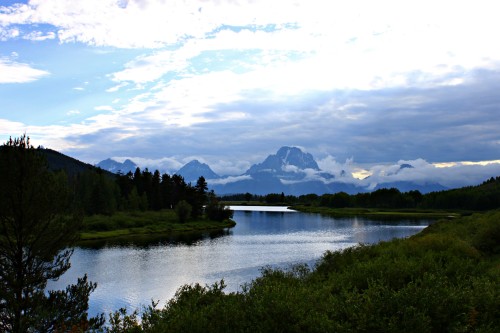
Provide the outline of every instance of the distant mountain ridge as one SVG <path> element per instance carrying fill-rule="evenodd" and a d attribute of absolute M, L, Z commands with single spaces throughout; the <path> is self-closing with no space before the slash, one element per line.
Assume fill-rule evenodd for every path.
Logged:
<path fill-rule="evenodd" d="M 198 160 L 192 160 L 175 173 L 182 176 L 188 184 L 190 182 L 195 184 L 201 175 L 206 179 L 218 179 L 221 177 L 215 173 L 207 164 L 199 162 Z"/>
<path fill-rule="evenodd" d="M 438 183 L 429 183 L 419 184 L 409 181 L 398 181 L 390 183 L 378 184 L 369 189 L 367 184 L 353 179 L 351 175 L 343 170 L 337 175 L 321 170 L 318 164 L 310 153 L 304 152 L 298 147 L 283 146 L 274 154 L 269 155 L 260 163 L 253 164 L 246 172 L 238 176 L 221 176 L 214 172 L 208 165 L 197 160 L 193 160 L 186 164 L 174 173 L 183 176 L 186 182 L 195 183 L 201 175 L 206 179 L 209 189 L 214 190 L 218 195 L 241 193 L 264 194 L 284 192 L 291 195 L 318 194 L 344 192 L 351 194 L 363 192 L 369 192 L 377 189 L 394 187 L 402 191 L 418 190 L 423 193 L 448 189 Z M 128 160 L 123 163 L 116 162 L 111 159 L 107 159 L 96 164 L 104 169 L 115 173 L 121 170 L 123 174 L 124 164 L 128 161 L 128 165 L 134 166 L 134 171 L 137 166 L 134 162 Z M 398 173 L 405 169 L 415 169 L 412 165 L 403 162 L 395 173 Z"/>
<path fill-rule="evenodd" d="M 319 171 L 319 167 L 311 154 L 302 152 L 298 147 L 285 147 L 280 148 L 275 155 L 269 155 L 262 163 L 253 165 L 244 173 L 250 175 L 262 172 L 266 172 L 283 175 L 294 169 L 293 167 L 303 170 L 306 169 L 311 169 Z"/>
<path fill-rule="evenodd" d="M 128 174 L 126 173 L 131 172 L 133 173 L 137 168 L 139 166 L 129 159 L 127 159 L 123 162 L 121 163 L 117 161 L 110 158 L 107 159 L 102 161 L 95 165 L 98 167 L 113 173 L 117 173 Z"/>
<path fill-rule="evenodd" d="M 244 193 L 249 192 L 253 194 L 283 193 L 294 195 L 300 195 L 312 193 L 318 194 L 331 193 L 343 191 L 352 194 L 364 191 L 363 189 L 353 184 L 349 184 L 341 181 L 335 182 L 335 175 L 322 171 L 319 167 L 313 156 L 309 153 L 303 152 L 300 148 L 284 146 L 279 149 L 276 153 L 268 156 L 263 162 L 252 165 L 242 176 L 243 179 L 235 182 L 217 183 L 211 186 L 217 194 L 225 194 Z"/>
<path fill-rule="evenodd" d="M 356 187 L 356 193 L 373 191 L 382 188 L 396 187 L 402 192 L 413 190 L 418 190 L 422 193 L 433 192 L 426 197 L 427 206 L 448 209 L 456 209 L 485 210 L 497 208 L 500 204 L 498 192 L 500 188 L 500 177 L 496 176 L 489 179 L 481 184 L 470 186 L 465 186 L 449 189 L 439 184 L 428 183 L 420 184 L 408 181 L 402 182 L 384 183 L 385 186 L 378 186 L 369 190 L 364 186 Z M 253 178 L 249 175 L 236 176 L 217 179 L 212 179 L 212 185 L 210 185 L 210 179 L 206 179 L 211 187 L 224 185 L 228 179 L 234 182 L 228 181 L 225 190 L 246 189 L 242 191 L 236 191 L 228 193 L 241 193 L 264 194 L 286 192 L 284 193 L 296 195 L 301 192 L 308 194 L 314 193 L 319 194 L 327 185 L 331 193 L 342 191 L 349 193 L 353 185 L 341 183 L 343 171 L 338 177 L 329 180 L 322 176 L 324 172 L 316 169 L 314 175 L 320 175 L 320 180 L 310 180 L 294 182 L 284 182 L 270 172 L 261 172 L 262 177 Z M 71 177 L 75 177 L 77 174 L 88 171 L 102 173 L 114 178 L 114 174 L 51 149 L 38 148 L 39 152 L 47 159 L 49 170 L 63 170 Z M 405 169 L 415 168 L 409 164 L 400 164 L 396 173 Z M 286 158 L 281 160 L 285 166 L 290 164 Z M 294 163 L 293 166 L 298 168 L 301 163 Z M 215 192 L 219 195 L 224 192 Z M 301 170 L 314 170 L 310 168 Z M 194 166 L 198 163 L 190 163 Z M 281 156 L 283 154 L 275 154 Z"/>

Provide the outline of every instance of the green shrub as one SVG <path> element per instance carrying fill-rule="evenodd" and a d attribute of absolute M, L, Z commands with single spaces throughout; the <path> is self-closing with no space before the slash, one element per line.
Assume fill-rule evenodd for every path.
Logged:
<path fill-rule="evenodd" d="M 180 223 L 184 223 L 188 220 L 191 215 L 192 209 L 192 207 L 187 201 L 183 200 L 176 205 L 175 210 L 176 213 Z"/>
<path fill-rule="evenodd" d="M 488 254 L 500 254 L 500 220 L 497 220 L 493 223 L 486 224 L 483 228 L 481 228 L 475 236 L 472 241 L 473 245 L 479 250 Z"/>

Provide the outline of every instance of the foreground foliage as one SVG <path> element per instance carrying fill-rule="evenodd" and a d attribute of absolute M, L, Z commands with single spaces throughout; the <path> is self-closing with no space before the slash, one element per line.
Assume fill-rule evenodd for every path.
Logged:
<path fill-rule="evenodd" d="M 408 239 L 391 241 L 369 246 L 362 245 L 337 252 L 327 252 L 312 271 L 307 266 L 297 266 L 285 271 L 267 268 L 262 270 L 262 275 L 236 293 L 224 293 L 224 281 L 211 286 L 183 285 L 163 309 L 158 309 L 154 304 L 144 309 L 140 324 L 137 313 L 128 316 L 124 311 L 113 314 L 108 332 L 393 332 L 500 332 L 500 211 L 495 211 L 449 221 L 441 221 L 429 227 L 419 234 Z"/>

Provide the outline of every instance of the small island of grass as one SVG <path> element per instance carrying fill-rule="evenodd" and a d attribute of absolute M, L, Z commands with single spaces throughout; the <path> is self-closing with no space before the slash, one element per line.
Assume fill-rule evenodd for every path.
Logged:
<path fill-rule="evenodd" d="M 233 227 L 236 223 L 230 219 L 226 219 L 222 221 L 211 220 L 205 217 L 199 217 L 196 219 L 190 219 L 183 223 L 179 222 L 178 216 L 174 210 L 162 210 L 160 211 L 151 211 L 117 212 L 110 216 L 102 215 L 96 215 L 85 217 L 83 230 L 80 235 L 81 241 L 92 240 L 99 240 L 117 237 L 143 235 L 156 234 L 169 234 L 190 232 L 197 231 L 208 231 Z"/>

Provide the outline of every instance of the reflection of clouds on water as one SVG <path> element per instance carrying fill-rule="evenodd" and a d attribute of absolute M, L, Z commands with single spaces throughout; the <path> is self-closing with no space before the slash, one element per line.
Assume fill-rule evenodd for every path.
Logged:
<path fill-rule="evenodd" d="M 131 245 L 130 240 L 120 242 L 101 248 L 77 248 L 72 258 L 72 267 L 59 281 L 50 283 L 48 288 L 62 288 L 71 283 L 76 283 L 77 278 L 87 273 L 90 280 L 98 283 L 98 287 L 90 299 L 90 313 L 109 312 L 124 307 L 130 310 L 150 304 L 152 299 L 160 302 L 160 306 L 173 297 L 177 289 L 184 284 L 200 283 L 210 285 L 223 279 L 227 286 L 226 291 L 238 291 L 242 285 L 259 276 L 262 267 L 287 268 L 294 264 L 305 263 L 312 267 L 326 250 L 336 251 L 360 243 L 371 243 L 398 237 L 406 237 L 419 231 L 427 225 L 428 221 L 418 222 L 410 221 L 388 222 L 367 220 L 363 218 L 336 218 L 324 217 L 318 214 L 235 211 L 234 219 L 238 224 L 233 228 L 220 233 L 186 236 L 177 241 L 171 237 L 144 239 L 138 245 Z"/>

